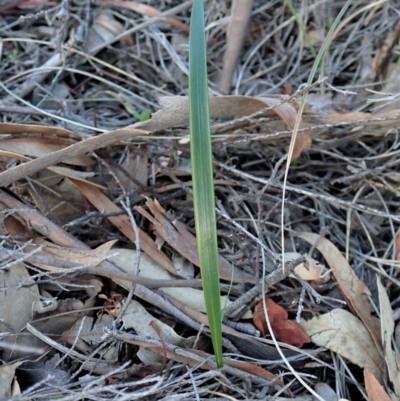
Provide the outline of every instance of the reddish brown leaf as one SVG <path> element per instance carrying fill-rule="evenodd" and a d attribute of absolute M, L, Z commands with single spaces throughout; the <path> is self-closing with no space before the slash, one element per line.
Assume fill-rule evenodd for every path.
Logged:
<path fill-rule="evenodd" d="M 311 342 L 310 338 L 299 324 L 294 321 L 288 319 L 288 315 L 285 309 L 278 305 L 271 299 L 267 299 L 266 302 L 268 316 L 276 339 L 282 342 L 296 346 L 300 348 L 306 343 Z M 269 333 L 265 317 L 263 305 L 263 301 L 261 301 L 256 305 L 253 317 L 253 321 L 255 325 L 260 331 L 263 336 L 267 335 Z"/>
<path fill-rule="evenodd" d="M 395 240 L 395 260 L 400 261 L 400 232 L 399 232 Z"/>
<path fill-rule="evenodd" d="M 166 212 L 157 201 L 148 200 L 146 204 L 153 215 L 151 215 L 145 210 L 139 206 L 134 209 L 136 210 L 153 223 L 158 236 L 162 238 L 181 255 L 197 266 L 199 266 L 199 262 L 196 242 L 196 238 L 186 229 L 185 225 L 176 220 L 171 223 L 167 218 Z M 254 282 L 254 277 L 251 275 L 233 266 L 224 258 L 220 255 L 219 260 L 220 278 L 228 281 L 233 280 L 233 282 Z"/>
<path fill-rule="evenodd" d="M 71 182 L 78 187 L 82 194 L 99 210 L 106 212 L 119 212 L 122 210 L 117 206 L 104 194 L 97 188 L 79 181 L 71 179 Z M 148 234 L 139 228 L 140 245 L 143 251 L 156 261 L 164 268 L 171 273 L 176 274 L 176 271 L 171 260 L 163 252 L 159 250 L 154 242 Z M 118 216 L 112 216 L 107 219 L 113 224 L 126 236 L 133 242 L 135 241 L 135 233 L 133 230 L 132 225 L 127 215 L 122 215 Z"/>
<path fill-rule="evenodd" d="M 382 386 L 367 366 L 364 370 L 364 378 L 365 386 L 368 397 L 371 401 L 390 401 L 391 399 Z"/>

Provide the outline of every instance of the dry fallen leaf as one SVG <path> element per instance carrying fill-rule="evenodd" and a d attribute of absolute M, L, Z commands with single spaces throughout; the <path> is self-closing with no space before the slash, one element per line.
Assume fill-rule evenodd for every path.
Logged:
<path fill-rule="evenodd" d="M 153 216 L 141 207 L 136 207 L 135 209 L 154 224 L 157 235 L 164 240 L 181 255 L 197 266 L 199 266 L 199 261 L 195 236 L 191 234 L 184 224 L 176 220 L 170 222 L 165 211 L 157 201 L 147 200 L 146 205 Z M 254 282 L 254 276 L 239 269 L 219 255 L 219 272 L 220 278 L 227 281 L 240 282 Z"/>
<path fill-rule="evenodd" d="M 148 5 L 141 3 L 132 1 L 120 0 L 111 0 L 113 1 L 106 0 L 102 0 L 101 3 L 105 6 L 110 6 L 115 8 L 117 7 L 122 8 L 129 9 L 136 12 L 146 16 L 153 17 L 158 15 L 162 12 L 157 9 Z M 189 33 L 189 27 L 185 24 L 173 17 L 167 16 L 160 21 L 166 22 L 175 27 L 181 29 L 184 33 Z"/>
<path fill-rule="evenodd" d="M 308 258 L 309 266 L 305 267 L 303 263 L 296 266 L 294 270 L 303 280 L 317 282 L 326 282 L 330 280 L 330 275 L 325 266 L 321 264 L 313 258 Z M 285 252 L 283 256 L 284 256 L 284 263 L 295 260 L 301 257 L 300 253 L 294 252 Z M 294 277 L 293 275 L 290 276 Z"/>
<path fill-rule="evenodd" d="M 89 28 L 88 36 L 84 43 L 83 49 L 86 53 L 95 54 L 104 47 L 106 43 L 108 43 L 124 31 L 124 26 L 118 21 L 108 12 L 100 12 L 97 16 Z M 133 46 L 134 42 L 131 36 L 124 36 L 119 40 L 120 44 L 123 48 Z"/>
<path fill-rule="evenodd" d="M 379 320 L 371 315 L 371 306 L 368 298 L 371 294 L 366 285 L 359 279 L 351 268 L 349 264 L 340 251 L 328 240 L 312 233 L 296 233 L 295 235 L 305 240 L 311 244 L 317 244 L 316 248 L 321 252 L 332 271 L 338 283 L 338 287 L 353 313 L 357 314 L 363 322 L 373 338 L 376 345 L 377 349 L 381 350 L 381 340 Z"/>
<path fill-rule="evenodd" d="M 262 110 L 267 110 L 263 114 L 271 116 L 278 116 L 284 123 L 289 130 L 293 129 L 297 115 L 297 110 L 291 103 L 285 102 L 285 98 L 274 97 L 265 97 L 261 98 L 245 96 L 219 96 L 219 97 L 209 97 L 210 107 L 210 118 L 230 118 L 247 116 Z M 189 123 L 188 96 L 169 96 L 159 98 L 160 108 L 157 112 L 153 114 L 151 119 L 147 121 L 137 123 L 126 128 L 139 129 L 149 131 L 164 130 L 168 128 L 185 125 Z M 297 135 L 292 160 L 296 159 L 300 155 L 302 150 L 309 147 L 311 143 L 310 133 L 307 131 L 300 131 Z M 305 128 L 302 123 L 301 128 Z"/>
<path fill-rule="evenodd" d="M 386 392 L 382 386 L 376 378 L 367 366 L 364 370 L 364 380 L 366 392 L 370 401 L 393 401 Z"/>
<path fill-rule="evenodd" d="M 329 313 L 314 317 L 313 319 L 307 320 L 302 319 L 300 324 L 315 344 L 329 349 L 348 359 L 353 363 L 363 368 L 367 366 L 376 377 L 380 377 L 382 369 L 382 359 L 380 353 L 376 347 L 370 334 L 361 321 L 349 312 L 341 309 L 334 309 Z"/>
<path fill-rule="evenodd" d="M 386 361 L 389 378 L 392 383 L 394 391 L 397 397 L 397 400 L 400 400 L 400 371 L 395 352 L 392 347 L 392 339 L 394 332 L 395 324 L 393 318 L 393 314 L 390 301 L 388 295 L 378 276 L 377 279 L 377 288 L 378 288 L 381 323 L 382 347 L 384 351 L 385 361 Z"/>
<path fill-rule="evenodd" d="M 0 399 L 8 399 L 17 394 L 14 393 L 13 388 L 13 381 L 16 381 L 17 379 L 15 376 L 15 370 L 24 362 L 16 362 L 16 363 L 0 366 Z"/>
<path fill-rule="evenodd" d="M 173 287 L 164 287 L 158 290 L 199 311 L 206 312 L 204 297 L 204 294 L 202 290 L 186 287 L 175 288 Z M 115 248 L 110 251 L 108 260 L 116 265 L 129 274 L 134 274 L 135 262 L 137 259 L 137 254 L 136 250 L 117 248 Z M 171 275 L 156 262 L 145 254 L 141 252 L 140 257 L 139 276 L 143 277 L 168 280 L 171 279 Z M 114 279 L 115 282 L 125 289 L 130 290 L 132 284 L 123 280 L 118 279 Z M 221 306 L 230 305 L 231 301 L 225 296 L 221 296 Z M 248 314 L 245 318 L 250 318 L 252 314 Z"/>
<path fill-rule="evenodd" d="M 62 334 L 62 340 L 67 342 L 76 349 L 83 353 L 89 354 L 104 341 L 102 339 L 106 327 L 110 327 L 114 319 L 110 316 L 106 314 L 103 314 L 100 319 L 96 321 L 91 317 L 85 316 L 80 319 L 68 330 Z M 110 346 L 102 349 L 99 353 L 101 358 L 112 363 L 118 360 L 118 353 L 116 346 L 110 345 Z"/>
<path fill-rule="evenodd" d="M 19 354 L 19 347 L 22 345 L 32 345 L 25 341 L 24 335 L 18 335 L 32 318 L 32 304 L 40 299 L 38 287 L 30 277 L 29 273 L 25 267 L 21 262 L 14 262 L 6 269 L 0 269 L 0 284 L 8 290 L 4 291 L 0 291 L 0 332 L 4 334 L 2 348 L 3 348 L 2 359 L 8 361 L 25 355 L 26 350 Z M 6 333 L 11 333 L 8 337 Z"/>
<path fill-rule="evenodd" d="M 163 340 L 169 344 L 178 345 L 184 348 L 191 348 L 194 343 L 194 337 L 186 339 L 180 336 L 169 326 L 147 312 L 147 310 L 139 303 L 135 301 L 131 301 L 122 320 L 124 324 L 124 329 L 133 329 L 137 335 L 147 338 L 156 340 L 160 340 L 160 336 L 152 326 L 151 323 L 156 324 Z M 157 365 L 161 363 L 163 359 L 163 355 L 141 346 L 136 356 L 146 365 Z"/>
<path fill-rule="evenodd" d="M 294 321 L 288 319 L 288 314 L 285 309 L 275 303 L 272 299 L 268 298 L 266 301 L 267 311 L 271 326 L 275 336 L 279 341 L 301 348 L 305 343 L 311 342 L 310 338 L 299 324 Z M 261 332 L 262 336 L 266 336 L 268 333 L 268 327 L 265 320 L 265 314 L 263 302 L 262 300 L 256 305 L 253 317 L 253 321 L 255 325 Z"/>
<path fill-rule="evenodd" d="M 24 137 L 20 138 L 5 138 L 0 140 L 0 152 L 10 152 L 31 157 L 41 157 L 69 146 L 77 142 L 78 141 L 67 138 L 47 137 Z M 65 160 L 64 163 L 67 164 L 79 166 L 91 166 L 95 164 L 94 159 L 87 155 L 78 155 Z"/>
<path fill-rule="evenodd" d="M 86 198 L 99 210 L 105 213 L 120 212 L 123 210 L 117 206 L 104 194 L 97 188 L 77 180 L 71 180 L 79 189 Z M 176 274 L 176 271 L 171 260 L 162 252 L 157 247 L 157 246 L 148 234 L 139 228 L 140 247 L 145 252 L 165 269 L 171 273 Z M 114 216 L 108 217 L 108 220 L 113 224 L 127 237 L 134 243 L 136 237 L 130 219 L 125 213 L 124 215 Z"/>

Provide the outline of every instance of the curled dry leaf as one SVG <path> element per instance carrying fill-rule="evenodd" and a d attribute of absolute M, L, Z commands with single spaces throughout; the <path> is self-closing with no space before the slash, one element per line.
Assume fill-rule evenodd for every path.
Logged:
<path fill-rule="evenodd" d="M 376 377 L 380 377 L 382 366 L 382 358 L 370 334 L 365 327 L 362 322 L 349 312 L 341 309 L 334 309 L 329 313 L 314 317 L 313 319 L 307 321 L 302 319 L 300 323 L 302 327 L 311 338 L 312 342 L 319 346 L 325 347 L 341 355 L 362 368 L 367 367 L 371 370 Z"/>
<path fill-rule="evenodd" d="M 299 324 L 294 321 L 288 319 L 288 314 L 285 309 L 278 305 L 271 299 L 267 298 L 266 301 L 267 311 L 271 327 L 277 340 L 301 348 L 306 343 L 312 342 L 310 338 Z M 268 327 L 266 322 L 263 301 L 260 301 L 256 306 L 253 316 L 253 320 L 255 325 L 260 331 L 263 336 L 268 335 Z"/>
<path fill-rule="evenodd" d="M 347 302 L 349 307 L 354 313 L 358 315 L 365 325 L 375 342 L 377 349 L 381 350 L 381 340 L 379 320 L 371 315 L 371 306 L 368 298 L 371 294 L 367 287 L 356 275 L 340 251 L 328 240 L 316 234 L 303 232 L 294 234 L 312 244 L 317 244 L 316 247 L 322 254 L 330 267 L 337 281 L 339 290 Z"/>
<path fill-rule="evenodd" d="M 283 98 L 265 97 L 261 98 L 242 96 L 219 96 L 219 97 L 209 97 L 210 107 L 210 118 L 230 118 L 247 116 L 259 111 L 264 110 L 263 115 L 278 116 L 284 123 L 288 129 L 293 129 L 297 115 L 297 109 Z M 188 96 L 172 96 L 170 97 L 162 97 L 159 99 L 160 109 L 153 115 L 151 119 L 145 122 L 140 122 L 126 128 L 136 128 L 149 131 L 164 129 L 189 124 Z M 302 150 L 309 147 L 311 143 L 310 133 L 307 131 L 301 131 L 297 134 L 292 160 L 296 159 L 300 155 Z M 302 123 L 301 127 L 305 127 Z"/>
<path fill-rule="evenodd" d="M 324 265 L 312 258 L 308 258 L 309 267 L 305 267 L 303 263 L 295 267 L 294 271 L 304 280 L 308 281 L 319 282 L 325 282 L 329 281 L 330 277 L 329 272 Z M 294 252 L 284 252 L 284 263 L 295 260 L 301 257 L 300 253 Z M 290 276 L 294 277 L 293 275 Z"/>

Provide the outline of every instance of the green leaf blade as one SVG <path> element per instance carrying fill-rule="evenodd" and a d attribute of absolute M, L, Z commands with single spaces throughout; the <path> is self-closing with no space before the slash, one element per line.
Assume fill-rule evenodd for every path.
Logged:
<path fill-rule="evenodd" d="M 194 0 L 190 29 L 189 52 L 189 99 L 190 121 L 190 140 L 191 154 L 194 209 L 197 242 L 206 308 L 216 358 L 217 366 L 222 368 L 222 320 L 220 300 L 219 269 L 216 224 L 212 156 L 211 136 L 206 59 L 206 49 L 204 27 L 204 0 Z"/>

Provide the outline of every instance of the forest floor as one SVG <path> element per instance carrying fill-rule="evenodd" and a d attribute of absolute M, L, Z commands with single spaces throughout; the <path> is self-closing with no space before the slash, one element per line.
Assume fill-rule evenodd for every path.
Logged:
<path fill-rule="evenodd" d="M 346 1 L 240 1 L 206 0 L 206 32 L 219 249 L 222 302 L 228 312 L 224 321 L 224 370 L 216 369 L 207 328 L 194 230 L 188 124 L 188 42 L 191 1 L 165 0 L 130 1 L 126 0 L 4 0 L 0 2 L 0 149 L 1 263 L 0 322 L 1 334 L 0 399 L 27 400 L 326 400 L 400 400 L 400 371 L 397 351 L 400 347 L 400 298 L 399 294 L 400 240 L 400 67 L 400 10 L 396 1 L 353 0 L 331 38 L 311 86 L 307 84 L 313 63 Z M 308 262 L 274 280 L 274 270 L 282 271 L 282 254 L 286 262 L 306 254 Z M 230 305 L 258 283 L 265 283 L 241 307 L 246 308 L 238 316 Z M 296 139 L 291 136 L 303 101 L 305 105 Z"/>

